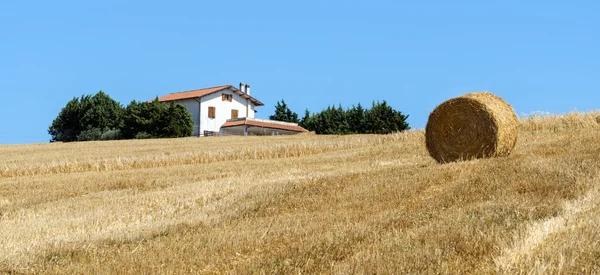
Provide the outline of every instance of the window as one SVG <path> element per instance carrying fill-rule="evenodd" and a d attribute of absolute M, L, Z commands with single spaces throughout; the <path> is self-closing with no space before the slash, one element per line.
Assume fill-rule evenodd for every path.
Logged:
<path fill-rule="evenodd" d="M 233 98 L 232 94 L 222 94 L 222 101 L 227 101 L 232 102 L 232 98 Z"/>
<path fill-rule="evenodd" d="M 231 113 L 231 119 L 237 119 L 239 114 L 238 111 L 239 110 L 233 110 L 232 108 Z"/>
<path fill-rule="evenodd" d="M 209 107 L 208 108 L 208 117 L 211 118 L 215 118 L 216 116 L 216 108 L 211 106 Z"/>

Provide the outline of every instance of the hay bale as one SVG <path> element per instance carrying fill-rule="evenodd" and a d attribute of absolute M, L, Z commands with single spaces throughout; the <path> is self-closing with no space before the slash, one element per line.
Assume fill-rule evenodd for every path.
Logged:
<path fill-rule="evenodd" d="M 440 163 L 444 163 L 467 159 L 505 156 L 509 155 L 516 144 L 518 132 L 518 119 L 512 107 L 504 100 L 488 92 L 478 92 L 468 94 L 445 101 L 441 104 L 430 114 L 426 128 L 426 145 L 430 155 Z"/>

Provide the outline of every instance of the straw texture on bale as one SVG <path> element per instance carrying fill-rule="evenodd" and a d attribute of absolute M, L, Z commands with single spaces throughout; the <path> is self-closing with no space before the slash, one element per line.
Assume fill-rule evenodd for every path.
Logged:
<path fill-rule="evenodd" d="M 516 145 L 518 133 L 518 120 L 516 114 L 510 105 L 499 97 L 487 92 L 478 92 L 468 94 L 448 100 L 436 107 L 429 117 L 426 129 L 426 146 L 431 156 L 440 163 L 445 163 L 460 160 L 467 160 L 477 158 L 508 156 Z"/>

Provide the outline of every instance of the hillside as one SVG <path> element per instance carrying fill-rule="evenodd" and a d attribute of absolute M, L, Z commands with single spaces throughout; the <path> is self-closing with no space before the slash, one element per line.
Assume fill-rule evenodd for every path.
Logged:
<path fill-rule="evenodd" d="M 390 135 L 254 137 L 231 137 L 0 146 L 0 273 L 226 273 L 493 273 L 600 273 L 600 132 L 595 113 L 521 119 L 519 141 L 510 157 L 438 165 L 427 153 L 424 143 L 424 132 L 419 130 Z"/>

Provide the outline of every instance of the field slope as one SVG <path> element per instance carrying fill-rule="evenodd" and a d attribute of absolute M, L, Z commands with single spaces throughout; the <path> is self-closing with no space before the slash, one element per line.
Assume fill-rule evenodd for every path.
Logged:
<path fill-rule="evenodd" d="M 258 137 L 188 138 L 184 139 L 0 146 L 0 273 L 394 273 L 600 273 L 600 129 L 593 113 L 538 117 L 521 120 L 519 141 L 510 157 L 439 165 L 426 153 L 423 130 L 390 135 Z"/>

